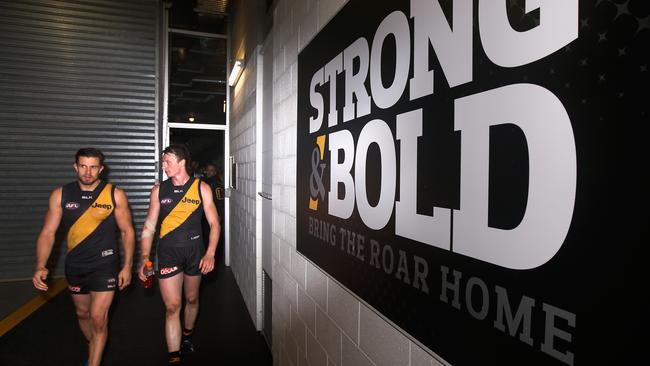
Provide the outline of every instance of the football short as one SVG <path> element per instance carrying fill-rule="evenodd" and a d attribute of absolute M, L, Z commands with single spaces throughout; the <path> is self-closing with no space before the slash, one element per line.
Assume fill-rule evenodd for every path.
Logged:
<path fill-rule="evenodd" d="M 92 291 L 94 292 L 109 291 L 115 291 L 117 287 L 117 279 L 120 265 L 116 262 L 110 262 L 98 265 L 91 268 L 87 268 L 71 265 L 66 265 L 65 272 L 68 285 L 68 289 L 71 294 L 87 294 Z"/>
<path fill-rule="evenodd" d="M 169 278 L 181 272 L 190 276 L 196 276 L 201 274 L 199 266 L 201 260 L 206 250 L 200 242 L 196 245 L 182 246 L 178 247 L 170 246 L 162 246 L 157 249 L 157 265 L 156 278 Z"/>

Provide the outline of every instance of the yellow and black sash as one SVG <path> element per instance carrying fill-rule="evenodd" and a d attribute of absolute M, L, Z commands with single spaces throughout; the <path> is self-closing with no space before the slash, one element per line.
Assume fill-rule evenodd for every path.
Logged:
<path fill-rule="evenodd" d="M 74 223 L 70 228 L 68 232 L 67 239 L 68 252 L 72 251 L 77 246 L 81 243 L 98 228 L 101 223 L 112 214 L 115 209 L 112 198 L 112 186 L 109 182 L 102 190 L 96 199 L 88 208 Z"/>
<path fill-rule="evenodd" d="M 168 234 L 182 225 L 201 205 L 200 189 L 199 185 L 201 181 L 198 179 L 194 179 L 194 181 L 190 187 L 185 193 L 183 197 L 162 221 L 160 228 L 160 238 L 164 237 Z"/>

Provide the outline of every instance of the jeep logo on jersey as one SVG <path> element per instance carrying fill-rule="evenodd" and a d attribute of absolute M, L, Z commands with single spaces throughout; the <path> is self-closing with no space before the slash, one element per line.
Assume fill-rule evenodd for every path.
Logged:
<path fill-rule="evenodd" d="M 79 208 L 81 206 L 76 202 L 69 202 L 65 204 L 65 208 L 69 210 L 74 210 Z"/>
<path fill-rule="evenodd" d="M 171 204 L 173 200 L 170 198 L 163 198 L 160 200 L 160 204 L 162 205 L 166 205 Z"/>
<path fill-rule="evenodd" d="M 195 199 L 193 199 L 186 197 L 182 197 L 184 198 L 180 201 L 183 203 L 188 203 L 196 205 L 199 205 L 200 203 L 200 201 Z"/>
<path fill-rule="evenodd" d="M 109 210 L 113 208 L 114 207 L 110 204 L 103 204 L 95 202 L 91 206 L 92 208 L 96 208 Z"/>

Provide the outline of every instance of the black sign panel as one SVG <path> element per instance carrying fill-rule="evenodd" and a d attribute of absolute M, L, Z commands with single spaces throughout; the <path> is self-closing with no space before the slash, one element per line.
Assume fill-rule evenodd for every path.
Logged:
<path fill-rule="evenodd" d="M 640 300 L 640 267 L 632 263 L 640 257 L 640 226 L 629 211 L 627 194 L 641 192 L 634 176 L 641 153 L 634 129 L 647 122 L 647 93 L 634 93 L 647 85 L 648 6 L 645 2 L 575 1 L 537 1 L 539 7 L 528 9 L 525 1 L 351 1 L 329 22 L 298 56 L 297 250 L 447 362 L 458 365 L 495 364 L 589 365 L 624 361 L 640 349 L 631 334 L 646 303 Z"/>

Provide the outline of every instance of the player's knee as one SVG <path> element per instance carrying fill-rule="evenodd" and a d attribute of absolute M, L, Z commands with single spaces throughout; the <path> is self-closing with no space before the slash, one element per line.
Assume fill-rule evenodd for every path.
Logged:
<path fill-rule="evenodd" d="M 92 314 L 91 317 L 91 321 L 92 325 L 95 330 L 102 330 L 106 328 L 107 324 L 107 314 L 103 313 L 99 313 L 101 314 Z"/>
<path fill-rule="evenodd" d="M 88 320 L 90 317 L 90 313 L 88 309 L 76 309 L 76 314 L 79 320 Z"/>
<path fill-rule="evenodd" d="M 186 295 L 185 299 L 186 303 L 186 305 L 191 305 L 193 306 L 198 304 L 199 300 L 199 299 L 197 295 Z"/>
<path fill-rule="evenodd" d="M 165 303 L 166 311 L 167 315 L 175 315 L 179 313 L 180 311 L 181 305 L 181 301 L 179 300 L 171 300 L 173 301 L 168 301 Z"/>

